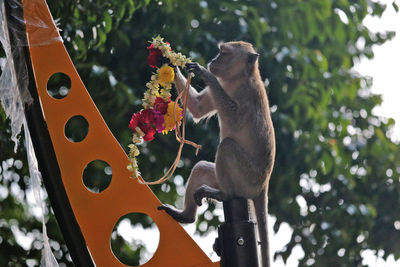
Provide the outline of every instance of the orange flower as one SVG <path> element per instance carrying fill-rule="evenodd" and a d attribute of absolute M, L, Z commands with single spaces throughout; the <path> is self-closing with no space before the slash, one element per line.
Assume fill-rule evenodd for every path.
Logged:
<path fill-rule="evenodd" d="M 182 108 L 180 108 L 178 104 L 176 105 L 175 110 L 175 119 L 174 117 L 174 110 L 175 102 L 171 101 L 168 105 L 168 108 L 166 113 L 164 116 L 164 126 L 165 128 L 162 133 L 165 134 L 174 129 L 175 129 L 176 123 L 176 122 L 180 122 L 182 119 Z"/>

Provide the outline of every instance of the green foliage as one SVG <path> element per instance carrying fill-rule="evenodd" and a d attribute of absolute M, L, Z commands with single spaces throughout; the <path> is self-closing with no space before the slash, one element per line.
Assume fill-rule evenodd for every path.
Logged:
<path fill-rule="evenodd" d="M 381 103 L 381 97 L 370 93 L 371 80 L 358 74 L 352 69 L 356 60 L 373 57 L 372 46 L 381 44 L 393 37 L 393 32 L 373 33 L 361 23 L 366 15 L 381 16 L 387 6 L 367 0 L 341 1 L 318 0 L 244 1 L 179 1 L 175 0 L 155 1 L 110 0 L 104 1 L 49 1 L 49 6 L 65 40 L 65 44 L 84 82 L 110 128 L 122 145 L 126 147 L 130 140 L 128 125 L 131 113 L 140 109 L 140 101 L 151 72 L 146 62 L 147 52 L 147 41 L 157 34 L 164 36 L 174 48 L 204 64 L 216 54 L 218 41 L 245 40 L 254 43 L 260 55 L 260 69 L 269 96 L 277 140 L 277 157 L 270 185 L 269 212 L 278 218 L 273 229 L 278 229 L 282 222 L 287 222 L 295 230 L 287 247 L 275 255 L 286 260 L 295 246 L 300 245 L 306 254 L 299 266 L 362 266 L 360 252 L 366 249 L 384 250 L 384 257 L 391 254 L 400 259 L 400 231 L 395 228 L 400 220 L 400 211 L 397 204 L 399 197 L 400 147 L 389 139 L 389 133 L 394 120 L 379 118 L 372 113 L 373 108 Z M 28 176 L 23 148 L 14 156 L 9 139 L 8 124 L 1 115 L 0 150 L 2 163 L 1 186 L 9 192 L 7 198 L 1 198 L 0 208 L 2 215 L 0 222 L 0 259 L 7 259 L 25 265 L 25 259 L 31 258 L 38 259 L 39 252 L 36 248 L 26 251 L 18 246 L 11 228 L 16 225 L 28 234 L 41 226 L 31 215 L 25 213 L 26 187 L 22 177 Z M 188 138 L 204 146 L 196 158 L 191 147 L 185 147 L 181 166 L 176 172 L 186 180 L 193 165 L 199 160 L 213 160 L 218 141 L 218 123 L 214 118 L 207 123 L 195 125 L 190 121 L 187 127 Z M 158 178 L 173 161 L 177 147 L 174 136 L 159 136 L 152 142 L 142 146 L 143 155 L 139 159 L 140 169 L 149 180 Z M 152 188 L 162 202 L 173 204 L 182 202 L 178 193 L 182 187 L 179 176 L 172 181 Z M 200 215 L 197 225 L 204 221 L 210 231 L 220 223 L 217 216 Z M 51 215 L 49 229 L 51 238 L 62 244 L 62 240 Z M 22 201 L 9 189 L 16 183 L 24 195 Z M 65 246 L 56 252 L 63 262 L 67 262 Z M 12 167 L 17 159 L 23 162 L 22 170 Z M 194 83 L 201 91 L 202 83 L 195 79 Z M 11 178 L 4 178 L 8 170 Z M 394 3 L 390 8 L 399 9 Z M 211 204 L 210 211 L 216 207 Z"/>

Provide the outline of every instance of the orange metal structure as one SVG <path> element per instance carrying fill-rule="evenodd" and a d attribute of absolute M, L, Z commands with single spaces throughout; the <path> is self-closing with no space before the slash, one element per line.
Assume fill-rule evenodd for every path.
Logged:
<path fill-rule="evenodd" d="M 160 238 L 159 245 L 153 257 L 142 266 L 185 267 L 195 266 L 212 267 L 217 267 L 220 263 L 213 263 L 190 237 L 178 223 L 174 221 L 164 212 L 156 210 L 161 203 L 147 186 L 141 184 L 136 180 L 129 178 L 130 174 L 126 168 L 128 159 L 124 151 L 111 133 L 83 84 L 66 50 L 61 41 L 53 41 L 46 43 L 47 39 L 60 37 L 45 0 L 24 0 L 23 4 L 25 21 L 31 22 L 40 17 L 40 21 L 45 23 L 45 27 L 28 23 L 26 28 L 28 37 L 29 47 L 36 83 L 45 118 L 56 154 L 61 173 L 61 177 L 77 221 L 80 227 L 96 266 L 104 267 L 125 266 L 112 253 L 110 242 L 112 230 L 118 219 L 127 214 L 137 212 L 146 214 L 154 220 L 160 232 Z M 92 193 L 84 186 L 82 178 L 84 167 L 93 160 L 103 160 L 113 168 L 112 179 L 109 187 L 100 193 Z M 89 132 L 83 141 L 75 143 L 69 142 L 64 133 L 64 128 L 69 119 L 77 115 L 81 115 L 86 119 L 89 125 Z M 69 76 L 71 81 L 71 88 L 68 95 L 62 99 L 56 99 L 50 96 L 47 91 L 47 83 L 51 75 L 61 72 Z"/>

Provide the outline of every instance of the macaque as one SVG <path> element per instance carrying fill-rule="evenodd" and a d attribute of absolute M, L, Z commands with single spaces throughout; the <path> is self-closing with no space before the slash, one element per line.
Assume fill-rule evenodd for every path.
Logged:
<path fill-rule="evenodd" d="M 215 162 L 201 161 L 194 166 L 187 183 L 183 210 L 179 210 L 169 205 L 163 205 L 158 208 L 164 210 L 177 221 L 181 223 L 190 223 L 195 221 L 198 206 L 202 205 L 203 198 L 208 198 L 220 201 L 225 201 L 235 197 L 244 198 L 253 202 L 258 226 L 258 231 L 261 242 L 262 258 L 264 267 L 269 266 L 269 256 L 267 224 L 267 196 L 269 179 L 273 168 L 275 155 L 275 141 L 274 130 L 270 114 L 268 98 L 258 68 L 258 55 L 250 43 L 241 41 L 223 43 L 219 45 L 219 54 L 208 65 L 208 70 L 197 63 L 188 63 L 187 68 L 206 83 L 207 87 L 199 93 L 190 86 L 188 98 L 188 109 L 196 122 L 217 112 L 220 128 L 220 142 L 217 150 Z M 176 70 L 175 86 L 179 92 L 185 89 L 186 80 L 177 68 Z"/>

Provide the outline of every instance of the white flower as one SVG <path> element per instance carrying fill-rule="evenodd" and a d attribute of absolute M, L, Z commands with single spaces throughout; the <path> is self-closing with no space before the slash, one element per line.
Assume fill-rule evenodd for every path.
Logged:
<path fill-rule="evenodd" d="M 156 96 L 158 93 L 158 89 L 154 88 L 154 89 L 149 90 L 149 94 L 153 96 Z"/>
<path fill-rule="evenodd" d="M 146 87 L 150 89 L 154 87 L 153 86 L 149 81 L 147 84 L 146 82 Z"/>
<path fill-rule="evenodd" d="M 142 138 L 139 136 L 134 134 L 132 138 L 132 142 L 135 144 L 138 144 L 142 142 Z"/>
<path fill-rule="evenodd" d="M 134 172 L 134 169 L 132 165 L 131 164 L 130 162 L 127 166 L 127 168 L 130 172 Z"/>
<path fill-rule="evenodd" d="M 172 89 L 172 84 L 170 83 L 166 84 L 164 86 L 165 89 L 170 90 Z"/>
<path fill-rule="evenodd" d="M 171 97 L 171 93 L 169 91 L 162 89 L 160 95 L 163 99 L 169 99 L 167 98 Z"/>
<path fill-rule="evenodd" d="M 135 128 L 136 133 L 137 133 L 141 136 L 145 136 L 145 133 L 138 127 Z"/>
<path fill-rule="evenodd" d="M 130 150 L 129 156 L 133 158 L 134 157 L 138 156 L 140 154 L 139 150 L 137 146 L 133 144 L 131 144 L 127 146 L 131 149 Z"/>

